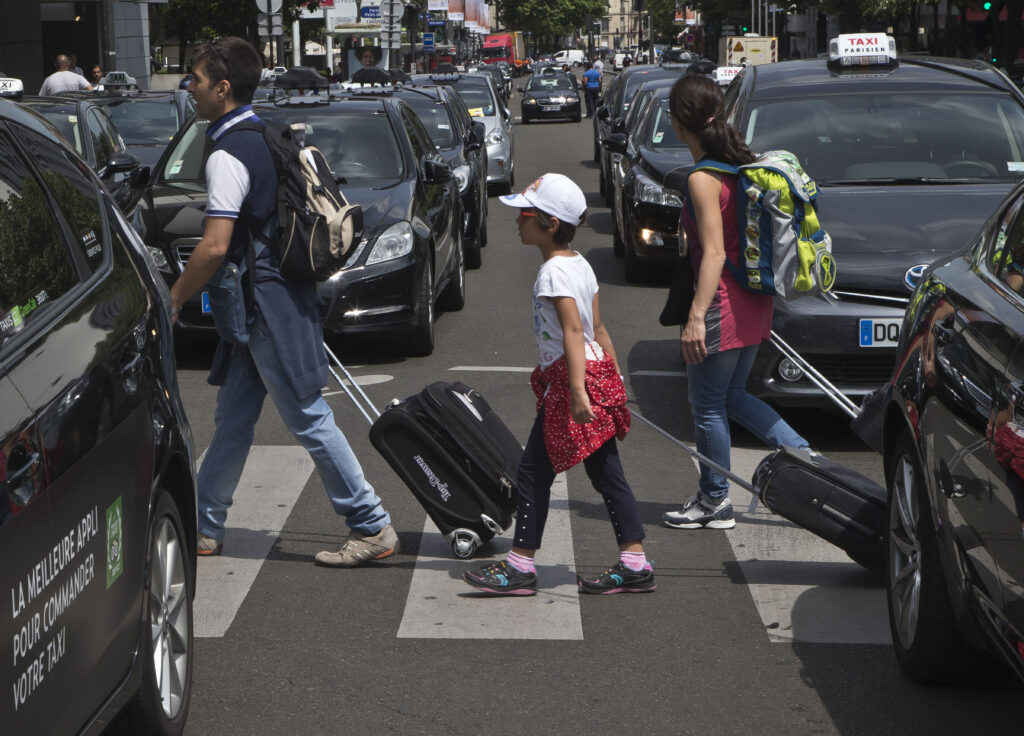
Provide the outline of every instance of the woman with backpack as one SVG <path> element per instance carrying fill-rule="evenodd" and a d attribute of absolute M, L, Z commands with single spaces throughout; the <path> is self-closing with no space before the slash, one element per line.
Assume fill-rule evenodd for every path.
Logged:
<path fill-rule="evenodd" d="M 774 298 L 745 290 L 724 264 L 742 262 L 737 206 L 744 206 L 745 196 L 735 175 L 703 169 L 692 172 L 687 181 L 689 204 L 681 210 L 680 229 L 685 230 L 696 283 L 692 306 L 682 328 L 680 349 L 687 366 L 688 396 L 694 418 L 697 451 L 724 467 L 730 468 L 730 417 L 773 448 L 783 444 L 802 449 L 809 444 L 767 404 L 747 393 L 745 386 L 760 343 L 770 337 Z M 756 160 L 741 135 L 726 122 L 724 94 L 716 83 L 701 74 L 686 74 L 675 83 L 670 94 L 671 123 L 680 141 L 688 146 L 696 163 L 706 158 L 737 166 Z M 698 490 L 680 510 L 663 513 L 665 525 L 683 529 L 728 529 L 736 526 L 726 477 L 702 464 Z"/>

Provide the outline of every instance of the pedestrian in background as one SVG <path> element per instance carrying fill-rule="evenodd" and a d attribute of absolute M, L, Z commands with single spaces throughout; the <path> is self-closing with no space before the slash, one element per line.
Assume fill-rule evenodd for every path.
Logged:
<path fill-rule="evenodd" d="M 68 54 L 70 65 L 69 69 L 76 74 L 84 78 L 84 73 L 81 67 L 77 66 L 77 57 L 73 54 Z"/>
<path fill-rule="evenodd" d="M 68 91 L 87 90 L 92 91 L 93 87 L 84 77 L 72 71 L 72 64 L 69 56 L 62 54 L 56 57 L 55 64 L 55 71 L 45 79 L 39 91 L 40 96 L 56 95 Z"/>
<path fill-rule="evenodd" d="M 237 124 L 261 124 L 250 103 L 260 78 L 260 59 L 255 49 L 244 39 L 229 37 L 198 45 L 192 54 L 192 79 L 189 89 L 195 100 L 197 116 L 211 121 L 207 134 L 214 144 L 206 165 L 208 198 L 203 236 L 170 293 L 175 321 L 183 305 L 213 277 L 223 261 L 244 268 L 250 246 L 256 248 L 254 273 L 246 273 L 240 290 L 245 294 L 252 278 L 252 302 L 245 298 L 245 335 L 222 336 L 214 357 L 209 383 L 220 386 L 216 399 L 214 434 L 197 477 L 198 525 L 198 555 L 219 555 L 222 550 L 226 517 L 254 437 L 255 426 L 268 393 L 286 426 L 311 456 L 335 512 L 344 516 L 351 532 L 339 550 L 318 552 L 316 563 L 336 567 L 351 567 L 392 555 L 398 550 L 398 539 L 386 512 L 321 394 L 329 371 L 322 335 L 316 285 L 291 281 L 280 274 L 276 255 L 257 241 L 276 211 L 278 177 L 263 133 Z M 227 323 L 215 309 L 213 317 L 220 333 Z"/>
<path fill-rule="evenodd" d="M 725 266 L 726 261 L 742 262 L 737 207 L 743 205 L 745 195 L 734 175 L 696 169 L 687 180 L 689 206 L 682 210 L 680 223 L 688 239 L 689 253 L 696 279 L 694 299 L 680 338 L 680 351 L 687 365 L 686 377 L 698 451 L 726 469 L 730 468 L 730 419 L 739 423 L 773 449 L 783 444 L 804 449 L 809 444 L 769 406 L 746 391 L 746 383 L 760 343 L 770 337 L 774 298 L 745 290 Z M 670 120 L 680 141 L 687 145 L 696 162 L 706 158 L 738 166 L 755 161 L 742 136 L 726 122 L 724 95 L 717 84 L 702 74 L 686 74 L 673 85 L 670 95 Z M 680 510 L 663 513 L 663 521 L 668 527 L 726 529 L 736 526 L 726 477 L 702 464 L 698 490 Z"/>
<path fill-rule="evenodd" d="M 566 176 L 548 173 L 531 184 L 520 194 L 501 197 L 502 203 L 521 209 L 517 221 L 521 243 L 538 247 L 543 260 L 533 288 L 533 324 L 540 362 L 530 378 L 537 400 L 537 414 L 516 474 L 519 494 L 513 548 L 505 560 L 462 575 L 465 582 L 481 592 L 502 595 L 534 595 L 537 581 L 534 554 L 541 545 L 555 474 L 582 462 L 595 489 L 603 496 L 620 550 L 620 561 L 594 580 L 577 576 L 579 592 L 603 594 L 654 591 L 653 568 L 646 558 L 642 541 L 645 537 L 636 500 L 624 475 L 615 440 L 624 438 L 629 426 L 629 410 L 612 341 L 600 317 L 596 276 L 586 259 L 570 247 L 577 228 L 586 219 L 586 195 Z"/>
<path fill-rule="evenodd" d="M 586 117 L 591 118 L 596 113 L 597 102 L 601 89 L 601 72 L 596 67 L 596 63 L 583 74 L 583 78 L 585 90 L 585 100 L 587 112 Z"/>

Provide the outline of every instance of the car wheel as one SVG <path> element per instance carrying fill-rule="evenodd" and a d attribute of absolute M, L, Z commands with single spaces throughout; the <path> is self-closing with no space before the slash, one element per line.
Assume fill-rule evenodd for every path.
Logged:
<path fill-rule="evenodd" d="M 625 278 L 628 282 L 635 283 L 645 282 L 651 279 L 651 268 L 649 264 L 640 259 L 636 252 L 630 238 L 623 239 L 624 271 Z"/>
<path fill-rule="evenodd" d="M 599 193 L 607 199 L 607 185 L 603 169 L 601 169 L 599 175 Z"/>
<path fill-rule="evenodd" d="M 593 160 L 596 164 L 600 162 L 600 147 L 595 138 L 593 154 Z"/>
<path fill-rule="evenodd" d="M 417 309 L 418 319 L 409 341 L 409 353 L 414 356 L 429 356 L 434 350 L 434 308 L 431 264 L 429 258 L 424 263 L 421 279 L 418 310 Z"/>
<path fill-rule="evenodd" d="M 193 559 L 178 509 L 170 493 L 163 491 L 158 499 L 149 544 L 149 573 L 144 608 L 146 618 L 142 657 L 140 665 L 143 669 L 140 687 L 118 719 L 125 733 L 168 736 L 182 733 L 190 705 L 193 663 L 193 627 L 192 606 L 194 591 Z"/>
<path fill-rule="evenodd" d="M 612 237 L 613 253 L 616 257 L 620 258 L 624 257 L 625 247 L 615 213 L 614 208 L 612 208 Z"/>
<path fill-rule="evenodd" d="M 580 114 L 574 115 L 571 119 L 572 122 L 577 123 L 581 122 L 582 118 Z"/>
<path fill-rule="evenodd" d="M 486 198 L 485 199 L 482 212 L 480 229 L 478 239 L 478 241 L 481 247 L 486 247 L 488 239 L 487 222 L 488 210 Z"/>
<path fill-rule="evenodd" d="M 921 468 L 917 460 L 909 432 L 903 431 L 886 462 L 888 493 L 888 527 L 886 585 L 889 620 L 896 657 L 902 669 L 913 680 L 924 683 L 941 683 L 974 681 L 998 677 L 1001 668 L 989 655 L 966 643 L 960 635 L 941 564 L 939 549 Z"/>
<path fill-rule="evenodd" d="M 522 118 L 522 124 L 526 125 L 530 123 L 531 121 L 527 116 L 523 115 Z"/>
<path fill-rule="evenodd" d="M 455 244 L 453 253 L 456 260 L 449 282 L 439 298 L 439 307 L 449 311 L 460 311 L 465 306 L 465 274 L 466 260 L 464 248 L 460 237 L 460 242 Z M 476 243 L 473 247 L 479 260 L 479 247 Z"/>

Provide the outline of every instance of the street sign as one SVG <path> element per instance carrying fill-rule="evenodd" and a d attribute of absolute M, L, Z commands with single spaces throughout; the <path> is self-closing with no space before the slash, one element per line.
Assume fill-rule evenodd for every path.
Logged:
<path fill-rule="evenodd" d="M 422 34 L 422 46 L 423 52 L 428 53 L 432 52 L 434 48 L 434 32 L 426 32 Z"/>
<path fill-rule="evenodd" d="M 278 13 L 260 13 L 258 16 L 258 34 L 262 37 L 283 35 L 283 23 L 282 14 Z"/>
<path fill-rule="evenodd" d="M 261 13 L 266 14 L 277 13 L 282 9 L 283 0 L 255 0 L 257 7 Z"/>
<path fill-rule="evenodd" d="M 382 30 L 380 35 L 381 43 L 381 48 L 386 49 L 400 49 L 402 44 L 402 33 L 400 29 L 393 30 Z"/>
<path fill-rule="evenodd" d="M 384 0 L 381 4 L 381 14 L 382 18 L 391 20 L 399 23 L 404 16 L 405 11 L 405 7 L 401 0 Z"/>

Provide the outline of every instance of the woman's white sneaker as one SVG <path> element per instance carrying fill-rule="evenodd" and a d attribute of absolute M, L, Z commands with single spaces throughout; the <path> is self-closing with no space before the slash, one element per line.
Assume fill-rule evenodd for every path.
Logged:
<path fill-rule="evenodd" d="M 730 529 L 736 526 L 731 501 L 727 496 L 716 505 L 713 499 L 709 500 L 698 493 L 688 499 L 682 510 L 665 512 L 662 517 L 664 524 L 669 527 L 683 529 L 696 529 L 700 528 L 717 529 Z"/>

